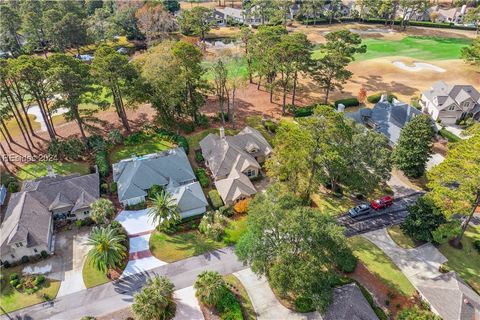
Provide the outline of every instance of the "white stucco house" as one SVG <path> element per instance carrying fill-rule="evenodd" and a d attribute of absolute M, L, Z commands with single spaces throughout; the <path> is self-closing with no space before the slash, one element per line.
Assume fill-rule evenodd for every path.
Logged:
<path fill-rule="evenodd" d="M 435 120 L 447 125 L 455 124 L 457 120 L 461 120 L 468 116 L 469 116 L 478 121 L 480 118 L 480 93 L 471 85 L 449 85 L 443 81 L 439 81 L 430 88 L 422 93 L 421 98 L 419 102 L 423 112 L 428 114 Z"/>

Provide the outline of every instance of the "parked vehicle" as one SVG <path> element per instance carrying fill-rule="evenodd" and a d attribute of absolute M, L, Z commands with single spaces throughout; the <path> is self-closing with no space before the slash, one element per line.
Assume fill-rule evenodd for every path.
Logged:
<path fill-rule="evenodd" d="M 366 215 L 372 212 L 370 206 L 367 204 L 362 204 L 360 205 L 355 207 L 349 210 L 348 213 L 350 216 L 350 217 L 354 218 L 359 216 Z"/>
<path fill-rule="evenodd" d="M 383 197 L 375 200 L 370 203 L 370 207 L 375 210 L 380 210 L 389 207 L 393 204 L 393 197 L 389 196 L 385 196 Z"/>

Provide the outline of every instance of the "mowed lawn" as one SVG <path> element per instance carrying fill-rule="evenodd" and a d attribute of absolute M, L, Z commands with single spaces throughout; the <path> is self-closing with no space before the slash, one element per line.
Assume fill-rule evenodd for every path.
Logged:
<path fill-rule="evenodd" d="M 86 174 L 89 173 L 89 167 L 86 163 L 78 162 L 71 162 L 49 161 L 41 161 L 28 164 L 22 167 L 18 170 L 17 175 L 20 180 L 29 180 L 39 178 L 47 175 L 47 169 L 48 165 L 52 166 L 55 173 L 59 175 L 66 175 L 74 173 Z"/>
<path fill-rule="evenodd" d="M 248 68 L 247 61 L 244 57 L 236 59 L 228 59 L 225 65 L 229 77 L 235 76 L 243 78 L 248 80 Z M 207 80 L 214 80 L 214 73 L 212 69 L 214 65 L 214 63 L 210 61 L 204 61 L 202 64 L 206 71 L 204 78 Z"/>
<path fill-rule="evenodd" d="M 387 228 L 387 231 L 390 236 L 395 243 L 399 246 L 406 249 L 411 249 L 416 247 L 422 244 L 421 242 L 415 240 L 408 236 L 404 234 L 399 225 L 398 225 Z"/>
<path fill-rule="evenodd" d="M 60 287 L 60 281 L 46 279 L 45 282 L 37 292 L 30 294 L 22 293 L 11 287 L 9 283 L 9 274 L 16 272 L 21 277 L 21 266 L 2 270 L 5 277 L 0 286 L 0 305 L 6 312 L 10 312 L 40 303 L 45 302 L 45 294 L 50 299 L 54 299 L 56 296 Z M 1 310 L 0 314 L 2 314 Z"/>
<path fill-rule="evenodd" d="M 424 37 L 416 36 L 408 36 L 398 41 L 377 39 L 363 39 L 363 43 L 367 45 L 367 52 L 364 54 L 358 54 L 356 57 L 357 60 L 365 60 L 391 56 L 402 56 L 422 60 L 436 60 L 461 59 L 461 49 L 471 43 L 471 40 L 456 38 Z"/>
<path fill-rule="evenodd" d="M 410 297 L 415 291 L 414 287 L 406 277 L 387 255 L 379 248 L 374 244 L 368 240 L 360 236 L 356 236 L 348 239 L 349 244 L 352 249 L 354 254 L 367 268 L 371 272 L 377 276 L 389 287 L 408 297 Z"/>
<path fill-rule="evenodd" d="M 446 266 L 455 271 L 473 288 L 480 294 L 480 254 L 473 246 L 473 241 L 480 240 L 480 226 L 473 227 L 469 226 L 462 239 L 463 249 L 459 250 L 452 247 L 448 242 L 441 245 L 439 249 L 444 256 L 448 259 Z"/>
<path fill-rule="evenodd" d="M 83 280 L 86 287 L 89 288 L 103 284 L 109 282 L 110 280 L 105 274 L 97 270 L 91 262 L 91 260 L 88 256 L 83 266 L 82 274 L 83 276 Z"/>
<path fill-rule="evenodd" d="M 162 232 L 156 231 L 151 235 L 150 242 L 150 250 L 155 257 L 163 261 L 170 263 L 190 257 L 202 254 L 230 245 L 235 244 L 246 229 L 247 216 L 243 216 L 233 220 L 232 220 L 225 230 L 225 235 L 222 241 L 215 241 L 206 237 L 197 230 L 193 230 L 185 232 L 180 232 L 172 235 L 168 235 Z"/>
<path fill-rule="evenodd" d="M 132 155 L 141 156 L 149 154 L 154 153 L 160 152 L 174 147 L 174 144 L 158 136 L 154 136 L 147 141 L 134 145 L 128 146 L 124 146 L 114 149 L 111 154 L 110 159 L 113 164 L 121 160 L 131 157 Z"/>

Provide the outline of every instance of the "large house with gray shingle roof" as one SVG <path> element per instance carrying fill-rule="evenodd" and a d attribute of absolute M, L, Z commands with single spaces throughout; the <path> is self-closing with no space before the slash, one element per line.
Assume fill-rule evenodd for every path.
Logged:
<path fill-rule="evenodd" d="M 321 318 L 325 320 L 377 320 L 379 319 L 359 288 L 354 282 L 334 289 L 332 303 Z"/>
<path fill-rule="evenodd" d="M 480 120 L 480 93 L 471 85 L 449 85 L 443 81 L 439 81 L 430 88 L 422 93 L 420 101 L 420 104 L 424 113 L 428 113 L 434 120 L 439 120 L 443 124 L 455 124 L 457 120 L 461 120 L 468 116 L 472 116 L 476 120 Z"/>
<path fill-rule="evenodd" d="M 160 152 L 139 157 L 135 156 L 113 164 L 113 178 L 117 185 L 118 194 L 119 200 L 124 206 L 133 205 L 145 202 L 149 189 L 156 184 L 168 191 L 176 202 L 181 217 L 184 218 L 204 213 L 208 204 L 200 184 L 196 181 L 196 177 L 188 160 L 187 156 L 182 148 L 175 148 Z"/>
<path fill-rule="evenodd" d="M 200 145 L 206 164 L 210 170 L 215 182 L 216 187 L 225 204 L 229 205 L 241 199 L 246 198 L 256 193 L 256 191 L 250 180 L 260 175 L 261 165 L 270 154 L 272 152 L 272 148 L 262 134 L 255 129 L 247 126 L 241 132 L 234 136 L 225 136 L 223 128 L 220 128 L 220 136 L 214 134 L 210 134 L 200 141 Z"/>
<path fill-rule="evenodd" d="M 0 231 L 0 258 L 2 262 L 12 262 L 20 260 L 24 256 L 28 257 L 39 254 L 43 251 L 50 253 L 54 251 L 53 234 L 53 228 L 54 220 L 68 219 L 72 220 L 83 219 L 89 216 L 90 206 L 100 195 L 98 173 L 84 175 L 74 174 L 66 176 L 57 176 L 50 172 L 49 176 L 24 182 L 21 190 L 11 196 Z"/>
<path fill-rule="evenodd" d="M 422 113 L 421 112 L 405 103 L 394 100 L 393 102 L 388 102 L 384 96 L 372 109 L 368 108 L 362 108 L 358 111 L 345 113 L 345 116 L 352 119 L 373 129 L 387 137 L 391 145 L 395 145 L 399 139 L 402 128 L 414 117 Z"/>

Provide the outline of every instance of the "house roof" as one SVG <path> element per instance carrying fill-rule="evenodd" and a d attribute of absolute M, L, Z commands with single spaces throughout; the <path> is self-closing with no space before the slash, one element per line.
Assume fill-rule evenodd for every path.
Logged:
<path fill-rule="evenodd" d="M 179 211 L 184 212 L 191 210 L 208 206 L 208 203 L 199 182 L 194 182 L 186 185 L 178 186 L 173 183 L 169 185 L 166 189 L 170 194 L 175 201 Z"/>
<path fill-rule="evenodd" d="M 322 318 L 326 320 L 378 320 L 378 318 L 359 288 L 354 282 L 334 289 L 333 296 L 333 303 L 330 305 Z"/>
<path fill-rule="evenodd" d="M 230 7 L 225 7 L 223 8 L 215 8 L 215 13 L 219 13 L 223 16 L 229 16 L 234 17 L 238 19 L 243 19 L 243 11 L 244 10 Z"/>
<path fill-rule="evenodd" d="M 255 194 L 256 190 L 249 178 L 244 174 L 234 169 L 227 178 L 215 181 L 215 186 L 225 204 L 231 203 L 241 198 L 251 196 Z"/>
<path fill-rule="evenodd" d="M 117 185 L 119 200 L 123 201 L 137 197 L 146 196 L 149 188 L 154 185 L 159 185 L 166 186 L 171 179 L 175 180 L 179 184 L 183 184 L 195 180 L 195 176 L 183 148 L 174 148 L 162 152 L 139 157 L 134 157 L 120 161 L 120 162 L 113 164 L 113 178 Z"/>
<path fill-rule="evenodd" d="M 202 150 L 203 157 L 207 160 L 210 170 L 214 177 L 228 175 L 235 168 L 241 171 L 245 170 L 247 167 L 252 166 L 256 168 L 260 168 L 260 166 L 254 158 L 258 156 L 268 156 L 272 151 L 271 146 L 257 130 L 250 127 L 245 127 L 241 132 L 234 136 L 227 136 L 221 139 L 218 135 L 210 134 L 200 141 L 200 146 Z"/>
<path fill-rule="evenodd" d="M 9 245 L 21 241 L 26 243 L 27 247 L 35 246 L 39 244 L 48 244 L 50 233 L 51 210 L 61 209 L 65 208 L 71 210 L 76 206 L 79 208 L 87 207 L 100 196 L 99 183 L 99 176 L 97 172 L 92 174 L 84 175 L 75 174 L 66 176 L 46 177 L 34 180 L 25 181 L 21 191 L 13 194 L 7 208 L 4 220 L 0 228 L 0 248 L 2 256 L 9 251 Z"/>
<path fill-rule="evenodd" d="M 463 281 L 455 272 L 450 272 L 429 280 L 425 280 L 418 284 L 418 288 L 429 302 L 433 308 L 437 311 L 442 318 L 446 320 L 452 320 L 456 319 L 461 320 L 470 320 L 480 316 L 480 296 L 467 285 Z"/>
<path fill-rule="evenodd" d="M 363 108 L 356 112 L 346 113 L 344 115 L 360 123 L 365 124 L 373 125 L 375 130 L 385 135 L 392 144 L 396 144 L 400 136 L 401 129 L 415 116 L 421 114 L 421 112 L 415 108 L 408 105 L 408 104 L 396 101 L 392 103 L 386 102 L 379 102 L 371 109 Z"/>
<path fill-rule="evenodd" d="M 471 85 L 455 85 L 451 86 L 443 81 L 439 81 L 434 83 L 431 88 L 423 92 L 423 94 L 426 98 L 432 102 L 435 107 L 439 110 L 443 109 L 454 103 L 460 104 L 468 99 L 472 99 L 476 104 L 480 104 L 480 93 Z"/>

